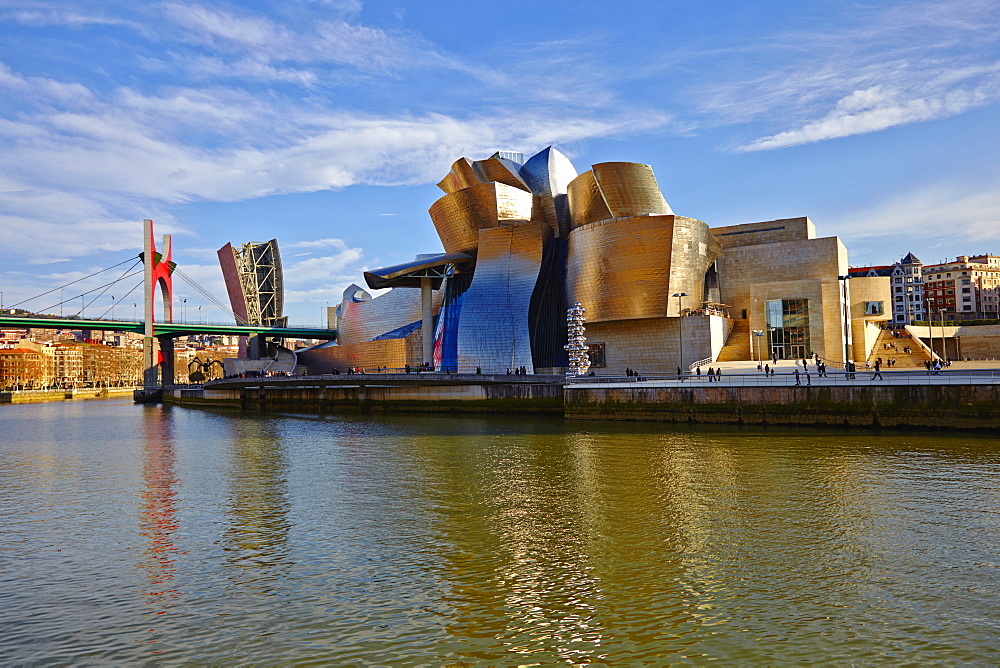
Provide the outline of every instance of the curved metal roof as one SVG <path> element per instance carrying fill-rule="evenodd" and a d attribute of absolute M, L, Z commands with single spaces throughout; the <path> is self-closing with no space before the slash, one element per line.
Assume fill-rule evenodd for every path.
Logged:
<path fill-rule="evenodd" d="M 407 263 L 364 272 L 364 277 L 368 286 L 373 289 L 379 289 L 395 287 L 420 287 L 422 278 L 432 278 L 432 289 L 438 289 L 444 276 L 444 266 L 472 261 L 473 257 L 465 253 L 445 253 L 443 254 L 426 257 Z"/>

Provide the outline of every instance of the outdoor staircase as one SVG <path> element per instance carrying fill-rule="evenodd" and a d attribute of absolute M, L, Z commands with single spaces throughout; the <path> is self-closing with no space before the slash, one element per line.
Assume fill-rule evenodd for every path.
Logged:
<path fill-rule="evenodd" d="M 883 361 L 883 368 L 905 368 L 924 367 L 926 361 L 930 359 L 929 353 L 918 343 L 914 341 L 906 330 L 888 330 L 883 330 L 876 341 L 872 352 L 868 359 L 869 364 L 873 366 L 877 358 L 881 357 Z M 887 367 L 886 363 L 890 358 L 895 359 L 896 363 L 894 367 Z M 896 349 L 886 349 L 885 344 L 895 344 Z M 912 352 L 908 353 L 903 352 L 904 347 L 909 347 Z M 901 335 L 897 337 L 892 336 L 892 331 L 896 331 Z"/>
<path fill-rule="evenodd" d="M 750 322 L 746 319 L 737 319 L 732 321 L 733 325 L 725 344 L 721 350 L 717 358 L 716 362 L 726 362 L 748 360 L 753 359 L 751 355 L 750 338 Z"/>
<path fill-rule="evenodd" d="M 286 373 L 290 375 L 294 372 L 297 364 L 297 354 L 292 350 L 282 346 L 278 346 L 274 360 L 269 363 L 265 369 L 265 372 L 282 373 Z"/>

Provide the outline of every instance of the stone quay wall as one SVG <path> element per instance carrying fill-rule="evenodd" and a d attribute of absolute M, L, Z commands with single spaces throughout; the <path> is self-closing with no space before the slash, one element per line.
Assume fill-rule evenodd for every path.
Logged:
<path fill-rule="evenodd" d="M 479 376 L 428 378 L 429 373 L 417 378 L 336 377 L 270 380 L 250 379 L 207 385 L 202 389 L 175 388 L 164 390 L 164 402 L 188 406 L 211 406 L 251 412 L 321 413 L 332 412 L 391 413 L 523 413 L 546 414 L 578 420 L 617 420 L 768 425 L 807 425 L 957 429 L 1000 429 L 1000 385 L 981 384 L 748 387 L 744 386 L 676 387 L 620 386 L 596 387 L 564 387 L 558 375 L 541 381 L 537 377 Z"/>
<path fill-rule="evenodd" d="M 88 388 L 84 389 L 31 390 L 8 392 L 0 392 L 0 404 L 33 403 L 67 400 L 117 398 L 132 396 L 134 388 Z"/>
<path fill-rule="evenodd" d="M 778 425 L 811 425 L 881 427 L 924 427 L 958 429 L 1000 429 L 1000 385 L 976 385 L 917 385 L 777 387 L 752 387 L 644 388 L 638 387 L 578 388 L 568 387 L 565 392 L 564 414 L 567 419 L 660 421 L 667 422 Z"/>
<path fill-rule="evenodd" d="M 313 413 L 341 411 L 398 413 L 409 412 L 480 413 L 501 412 L 563 414 L 563 388 L 561 376 L 544 379 L 530 376 L 455 375 L 431 374 L 423 373 L 401 378 L 398 374 L 382 377 L 376 375 L 317 378 L 308 377 L 276 381 L 246 380 L 206 385 L 203 389 L 173 388 L 164 391 L 164 402 L 192 406 L 213 406 L 247 411 Z"/>

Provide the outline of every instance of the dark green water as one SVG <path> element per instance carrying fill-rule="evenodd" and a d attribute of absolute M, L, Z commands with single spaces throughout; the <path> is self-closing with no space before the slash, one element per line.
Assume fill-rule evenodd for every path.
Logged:
<path fill-rule="evenodd" d="M 982 436 L 769 430 L 678 429 L 660 425 L 609 425 L 528 419 L 305 417 L 262 417 L 95 401 L 0 406 L 0 664 L 199 664 L 453 665 L 737 663 L 995 663 L 1000 661 L 1000 442 Z"/>

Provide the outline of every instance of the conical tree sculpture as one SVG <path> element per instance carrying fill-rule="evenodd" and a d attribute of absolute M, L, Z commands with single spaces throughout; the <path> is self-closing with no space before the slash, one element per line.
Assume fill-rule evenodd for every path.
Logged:
<path fill-rule="evenodd" d="M 590 367 L 590 360 L 585 335 L 585 308 L 577 301 L 567 312 L 568 343 L 563 347 L 569 353 L 569 365 L 567 373 L 568 376 L 576 375 L 581 376 L 586 374 Z"/>

